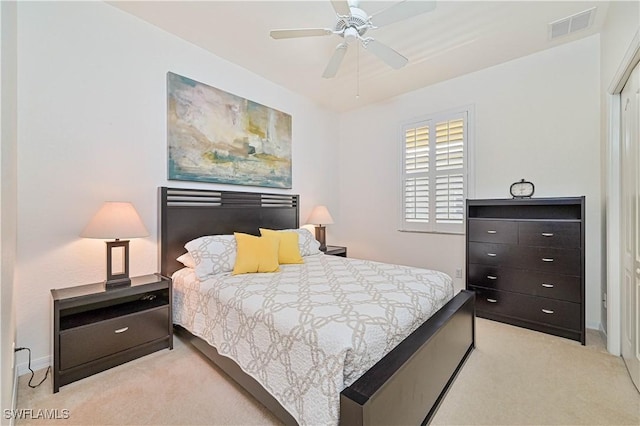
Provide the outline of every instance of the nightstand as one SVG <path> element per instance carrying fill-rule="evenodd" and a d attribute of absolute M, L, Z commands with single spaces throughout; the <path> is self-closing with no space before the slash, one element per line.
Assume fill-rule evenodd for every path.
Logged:
<path fill-rule="evenodd" d="M 159 350 L 173 347 L 172 308 L 172 287 L 171 280 L 158 274 L 153 274 L 131 278 L 131 286 L 105 290 L 103 282 L 60 289 L 52 289 L 53 309 L 53 340 L 54 344 L 53 381 L 53 390 L 55 394 L 62 386 Z"/>
<path fill-rule="evenodd" d="M 333 246 L 327 245 L 327 249 L 324 253 L 328 255 L 333 255 L 343 257 L 347 257 L 347 249 L 346 247 L 338 246 Z"/>

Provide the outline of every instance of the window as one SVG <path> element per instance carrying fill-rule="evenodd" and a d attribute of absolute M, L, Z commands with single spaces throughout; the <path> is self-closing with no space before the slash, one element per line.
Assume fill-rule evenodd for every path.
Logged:
<path fill-rule="evenodd" d="M 469 185 L 469 163 L 471 147 L 470 140 L 470 124 L 471 107 L 467 107 L 462 110 L 430 116 L 405 124 L 402 129 L 403 154 L 402 179 L 402 230 L 409 231 L 464 233 L 464 201 L 467 196 Z"/>

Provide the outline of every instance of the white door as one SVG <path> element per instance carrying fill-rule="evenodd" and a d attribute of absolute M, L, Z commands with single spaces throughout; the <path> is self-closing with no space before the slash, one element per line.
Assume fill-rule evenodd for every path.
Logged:
<path fill-rule="evenodd" d="M 621 169 L 622 227 L 622 289 L 621 293 L 622 309 L 622 355 L 635 385 L 640 390 L 640 239 L 639 235 L 640 225 L 640 64 L 638 64 L 633 71 L 621 93 L 622 159 Z"/>

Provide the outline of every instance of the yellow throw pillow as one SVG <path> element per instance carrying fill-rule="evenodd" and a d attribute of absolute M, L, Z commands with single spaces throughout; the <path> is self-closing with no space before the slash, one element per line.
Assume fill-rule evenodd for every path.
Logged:
<path fill-rule="evenodd" d="M 278 258 L 279 264 L 302 264 L 304 262 L 300 253 L 298 242 L 299 236 L 297 232 L 284 232 L 260 228 L 261 236 L 274 237 L 279 240 L 279 245 Z"/>
<path fill-rule="evenodd" d="M 278 255 L 279 239 L 267 236 L 259 237 L 247 234 L 239 233 L 234 233 L 237 245 L 237 252 L 235 264 L 232 274 L 234 275 L 247 273 L 264 272 L 275 272 L 279 271 Z"/>

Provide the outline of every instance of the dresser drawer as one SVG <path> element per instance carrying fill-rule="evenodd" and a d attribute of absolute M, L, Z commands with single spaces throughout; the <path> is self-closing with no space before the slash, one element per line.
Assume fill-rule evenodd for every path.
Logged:
<path fill-rule="evenodd" d="M 469 242 L 468 249 L 469 263 L 481 264 L 497 266 L 502 265 L 507 265 L 510 263 L 511 253 L 515 246 L 504 244 L 481 243 L 477 242 Z"/>
<path fill-rule="evenodd" d="M 470 219 L 468 222 L 468 237 L 469 241 L 496 243 L 506 243 L 517 244 L 517 222 L 510 221 L 486 220 L 477 220 Z"/>
<path fill-rule="evenodd" d="M 539 271 L 548 273 L 581 276 L 581 251 L 578 249 L 564 249 L 540 247 L 526 247 L 518 246 L 517 249 L 510 253 L 513 260 L 512 266 L 519 268 Z"/>
<path fill-rule="evenodd" d="M 581 280 L 579 276 L 573 276 L 558 274 L 552 274 L 534 271 L 484 265 L 470 264 L 468 272 L 468 283 L 475 286 L 499 290 L 508 291 L 531 295 L 557 299 L 574 302 L 581 302 Z"/>
<path fill-rule="evenodd" d="M 534 222 L 520 222 L 518 228 L 518 240 L 520 245 L 537 246 L 561 248 L 580 248 L 581 244 L 580 223 L 574 222 L 563 222 L 538 221 Z"/>
<path fill-rule="evenodd" d="M 505 269 L 498 266 L 494 266 L 482 264 L 471 264 L 470 262 L 467 273 L 467 281 L 469 285 L 477 286 L 492 289 L 512 290 L 513 285 L 509 278 L 506 276 Z"/>
<path fill-rule="evenodd" d="M 580 311 L 580 304 L 576 303 L 501 291 L 478 288 L 473 288 L 476 292 L 476 308 L 479 313 L 486 312 L 511 317 L 530 322 L 564 328 L 570 330 L 581 330 Z"/>
<path fill-rule="evenodd" d="M 169 320 L 169 307 L 165 306 L 160 308 L 144 311 L 60 332 L 60 369 L 65 370 L 154 340 L 169 336 L 168 328 Z"/>

